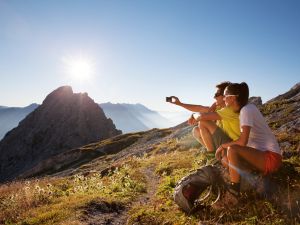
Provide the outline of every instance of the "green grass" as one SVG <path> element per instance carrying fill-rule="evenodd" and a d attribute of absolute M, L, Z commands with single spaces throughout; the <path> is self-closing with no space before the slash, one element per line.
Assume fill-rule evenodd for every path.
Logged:
<path fill-rule="evenodd" d="M 1 187 L 0 223 L 39 224 L 56 224 L 65 220 L 70 219 L 78 207 L 80 205 L 99 197 L 109 200 L 116 199 L 129 202 L 138 194 L 145 192 L 145 185 L 143 176 L 139 170 L 138 163 L 135 159 L 131 159 L 123 164 L 122 167 L 118 168 L 107 176 L 102 178 L 99 173 L 95 173 L 88 176 L 84 176 L 79 174 L 63 179 L 53 179 L 33 180 L 29 181 L 12 183 L 5 186 Z"/>
<path fill-rule="evenodd" d="M 296 220 L 291 215 L 291 211 L 282 209 L 278 203 L 266 200 L 250 193 L 247 197 L 242 197 L 240 203 L 237 207 L 233 207 L 222 210 L 214 210 L 208 207 L 204 208 L 192 215 L 188 215 L 180 210 L 173 200 L 174 187 L 180 179 L 196 169 L 211 162 L 213 156 L 205 153 L 191 137 L 191 135 L 187 135 L 178 139 L 170 139 L 153 146 L 153 151 L 141 157 L 130 157 L 119 160 L 113 166 L 111 171 L 104 177 L 100 177 L 100 171 L 94 170 L 88 173 L 79 173 L 72 176 L 61 178 L 50 178 L 21 181 L 0 186 L 0 224 L 37 225 L 47 225 L 62 224 L 79 225 L 83 209 L 92 202 L 98 199 L 110 202 L 115 201 L 130 206 L 128 213 L 128 224 L 187 224 L 197 224 L 200 220 L 210 224 L 293 224 Z M 295 170 L 300 164 L 300 157 L 295 156 L 285 161 L 284 169 L 277 174 L 281 185 L 281 194 L 291 203 L 299 197 L 300 184 L 299 171 Z M 137 199 L 147 195 L 149 198 L 146 204 L 137 204 Z M 165 135 L 170 131 L 166 130 L 159 135 Z M 88 165 L 84 166 L 85 170 L 89 169 Z M 99 148 L 99 143 L 93 146 Z M 288 138 L 287 134 L 282 139 Z M 138 137 L 134 136 L 131 140 Z"/>

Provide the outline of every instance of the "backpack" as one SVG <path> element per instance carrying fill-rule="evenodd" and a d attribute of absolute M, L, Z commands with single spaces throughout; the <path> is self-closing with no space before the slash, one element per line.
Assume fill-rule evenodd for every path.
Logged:
<path fill-rule="evenodd" d="M 183 210 L 188 213 L 190 213 L 200 205 L 205 205 L 209 204 L 211 205 L 218 201 L 220 197 L 221 187 L 224 182 L 220 174 L 218 167 L 212 165 L 208 165 L 200 168 L 196 171 L 182 178 L 176 185 L 174 191 L 174 195 L 173 195 L 175 203 Z"/>

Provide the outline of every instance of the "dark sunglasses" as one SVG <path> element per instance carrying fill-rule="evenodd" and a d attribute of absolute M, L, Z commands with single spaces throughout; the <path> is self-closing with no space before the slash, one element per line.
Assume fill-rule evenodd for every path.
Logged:
<path fill-rule="evenodd" d="M 217 91 L 214 95 L 214 98 L 224 95 L 222 93 L 218 92 Z"/>

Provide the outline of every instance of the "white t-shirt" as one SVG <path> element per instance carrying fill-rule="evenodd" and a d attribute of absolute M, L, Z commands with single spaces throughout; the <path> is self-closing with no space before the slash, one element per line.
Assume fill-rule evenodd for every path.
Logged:
<path fill-rule="evenodd" d="M 263 116 L 256 106 L 252 104 L 248 104 L 242 108 L 240 112 L 240 126 L 250 126 L 251 128 L 250 132 L 247 146 L 263 151 L 271 151 L 276 153 L 281 154 L 280 148 L 278 143 L 274 135 L 269 127 L 266 122 Z"/>

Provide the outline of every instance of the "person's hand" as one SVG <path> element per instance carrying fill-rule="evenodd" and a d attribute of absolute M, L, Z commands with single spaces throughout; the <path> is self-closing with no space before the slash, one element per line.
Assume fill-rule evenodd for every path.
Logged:
<path fill-rule="evenodd" d="M 224 154 L 224 150 L 225 150 L 222 146 L 221 144 L 216 151 L 215 156 L 217 160 L 221 160 L 223 158 Z"/>
<path fill-rule="evenodd" d="M 188 124 L 191 125 L 196 125 L 198 123 L 197 120 L 195 120 L 194 116 L 193 118 L 193 113 L 190 118 L 188 120 Z"/>
<path fill-rule="evenodd" d="M 178 97 L 174 96 L 171 96 L 172 100 L 170 103 L 177 105 L 181 104 L 181 103 Z"/>

